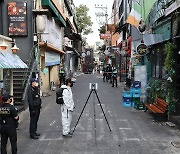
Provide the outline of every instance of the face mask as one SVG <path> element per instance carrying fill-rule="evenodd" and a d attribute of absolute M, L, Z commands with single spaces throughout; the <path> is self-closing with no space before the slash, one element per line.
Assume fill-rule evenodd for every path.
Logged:
<path fill-rule="evenodd" d="M 38 83 L 36 83 L 35 86 L 38 87 Z"/>
<path fill-rule="evenodd" d="M 71 83 L 70 87 L 73 87 L 73 83 Z"/>

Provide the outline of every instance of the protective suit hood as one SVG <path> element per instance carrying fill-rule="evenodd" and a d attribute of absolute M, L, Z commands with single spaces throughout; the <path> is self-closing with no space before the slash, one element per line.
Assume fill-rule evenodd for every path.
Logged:
<path fill-rule="evenodd" d="M 69 88 L 65 85 L 62 85 L 61 88 Z"/>

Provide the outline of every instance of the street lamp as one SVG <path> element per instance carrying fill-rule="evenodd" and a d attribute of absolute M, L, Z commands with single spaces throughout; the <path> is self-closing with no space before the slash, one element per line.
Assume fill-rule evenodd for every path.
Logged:
<path fill-rule="evenodd" d="M 0 47 L 2 50 L 6 50 L 8 46 L 5 42 L 4 39 L 1 45 L 0 43 Z"/>
<path fill-rule="evenodd" d="M 19 49 L 16 44 L 15 42 L 16 41 L 12 39 L 12 41 L 11 42 L 13 47 L 11 49 L 13 53 L 17 53 L 15 52 L 19 51 Z M 0 49 L 2 50 L 6 50 L 8 46 L 5 42 L 4 39 L 3 41 L 0 45 Z"/>
<path fill-rule="evenodd" d="M 11 48 L 12 52 L 15 53 L 19 51 L 19 49 L 16 44 L 13 45 L 15 46 Z"/>

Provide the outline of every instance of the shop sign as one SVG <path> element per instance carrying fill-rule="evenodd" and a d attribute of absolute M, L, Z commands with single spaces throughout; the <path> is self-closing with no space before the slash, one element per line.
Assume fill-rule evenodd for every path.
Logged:
<path fill-rule="evenodd" d="M 8 22 L 9 36 L 26 36 L 27 34 L 27 3 L 25 2 L 9 2 L 8 5 Z"/>
<path fill-rule="evenodd" d="M 128 42 L 129 41 L 125 40 L 123 41 L 122 42 L 122 50 L 124 51 L 128 50 Z"/>
<path fill-rule="evenodd" d="M 46 52 L 45 53 L 45 66 L 51 66 L 60 64 L 60 54 L 48 51 Z"/>
<path fill-rule="evenodd" d="M 45 15 L 46 25 L 45 30 L 43 34 L 40 36 L 42 36 L 41 40 L 48 43 L 52 45 L 60 50 L 63 50 L 62 45 L 63 47 L 63 32 L 59 26 L 55 21 L 54 18 L 47 18 Z M 69 42 L 69 46 L 71 43 L 72 42 Z"/>
<path fill-rule="evenodd" d="M 111 38 L 111 34 L 100 34 L 100 39 L 110 40 Z"/>
<path fill-rule="evenodd" d="M 142 43 L 143 44 L 139 44 L 137 47 L 137 53 L 142 56 L 143 56 L 147 54 L 147 52 L 148 49 L 146 45 Z"/>

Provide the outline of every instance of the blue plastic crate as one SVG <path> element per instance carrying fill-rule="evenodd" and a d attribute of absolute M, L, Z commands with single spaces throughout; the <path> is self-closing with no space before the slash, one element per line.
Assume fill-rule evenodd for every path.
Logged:
<path fill-rule="evenodd" d="M 131 87 L 136 88 L 141 88 L 141 82 L 139 81 L 133 81 L 131 85 Z"/>
<path fill-rule="evenodd" d="M 124 102 L 124 100 L 122 104 L 124 108 L 125 107 L 131 107 L 132 105 L 131 106 L 132 102 Z"/>
<path fill-rule="evenodd" d="M 140 98 L 140 93 L 133 93 L 133 98 Z"/>
<path fill-rule="evenodd" d="M 130 91 L 123 91 L 123 97 L 127 97 L 131 98 L 132 96 L 132 92 Z"/>
<path fill-rule="evenodd" d="M 123 97 L 123 101 L 126 102 L 131 102 L 132 100 L 132 98 L 127 97 Z"/>
<path fill-rule="evenodd" d="M 131 107 L 134 107 L 135 105 L 135 103 L 133 102 L 131 102 Z"/>
<path fill-rule="evenodd" d="M 131 93 L 141 93 L 141 88 L 130 88 Z"/>

